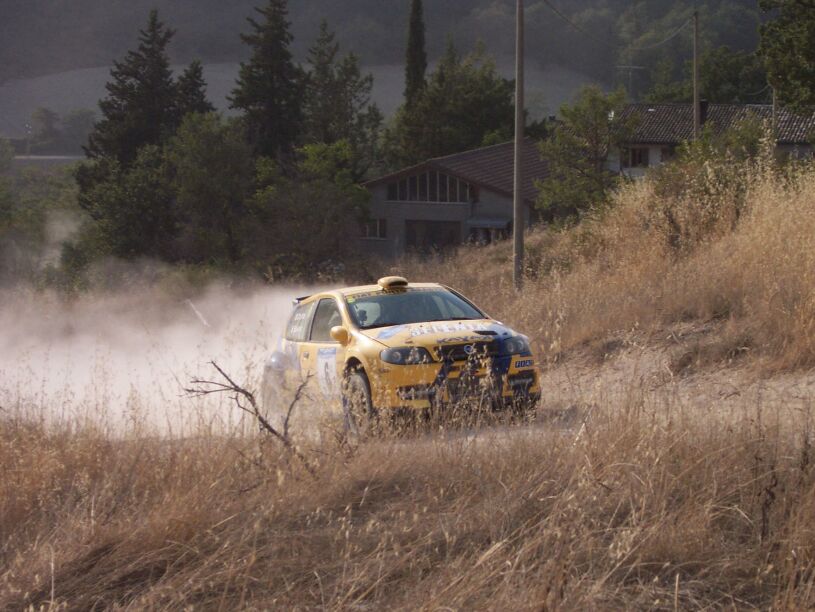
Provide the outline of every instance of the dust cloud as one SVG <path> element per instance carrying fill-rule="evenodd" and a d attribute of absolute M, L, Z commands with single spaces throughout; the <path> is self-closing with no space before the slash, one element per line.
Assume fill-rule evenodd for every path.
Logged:
<path fill-rule="evenodd" d="M 211 378 L 215 374 L 209 362 L 215 360 L 239 383 L 258 389 L 263 364 L 277 343 L 289 313 L 293 297 L 310 293 L 306 288 L 232 287 L 219 283 L 192 297 L 154 288 L 107 294 L 88 294 L 68 301 L 54 294 L 21 289 L 0 291 L 0 411 L 6 416 L 33 418 L 55 423 L 91 425 L 115 432 L 139 430 L 176 435 L 246 426 L 226 396 L 192 399 L 182 390 L 194 377 Z"/>

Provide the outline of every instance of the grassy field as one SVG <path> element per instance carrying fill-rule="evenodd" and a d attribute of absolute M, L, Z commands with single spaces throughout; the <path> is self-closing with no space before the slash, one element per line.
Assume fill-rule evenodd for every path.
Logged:
<path fill-rule="evenodd" d="M 759 164 L 731 165 L 688 177 L 680 190 L 668 176 L 626 187 L 613 207 L 568 230 L 535 233 L 530 239 L 529 280 L 520 297 L 510 287 L 507 245 L 460 251 L 451 261 L 404 261 L 397 269 L 415 280 L 442 280 L 464 291 L 497 317 L 529 334 L 543 357 L 547 393 L 535 423 L 522 426 L 454 427 L 382 439 L 354 447 L 329 423 L 294 435 L 305 464 L 240 423 L 161 437 L 142 424 L 111 433 L 90 419 L 49 421 L 6 388 L 0 419 L 0 609 L 429 609 L 800 609 L 815 606 L 815 469 L 813 465 L 811 368 L 815 354 L 815 174 L 804 168 L 781 173 Z M 732 382 L 733 392 L 714 389 L 712 380 Z M 131 405 L 139 405 L 139 389 L 129 394 Z M 251 383 L 250 367 L 239 373 Z M 235 410 L 227 401 L 218 410 Z"/>

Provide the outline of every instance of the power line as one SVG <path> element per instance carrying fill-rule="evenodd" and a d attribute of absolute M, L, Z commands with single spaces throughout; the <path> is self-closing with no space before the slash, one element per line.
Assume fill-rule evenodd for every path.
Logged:
<path fill-rule="evenodd" d="M 577 31 L 605 45 L 610 49 L 619 49 L 627 51 L 642 51 L 655 49 L 669 42 L 675 38 L 691 23 L 691 19 L 687 20 L 672 32 L 666 38 L 655 44 L 638 47 L 619 45 L 606 40 L 598 40 L 589 32 L 577 24 L 555 6 L 548 0 L 543 0 L 544 4 L 565 22 Z"/>
<path fill-rule="evenodd" d="M 768 90 L 771 86 L 768 82 L 763 88 L 755 92 L 745 94 L 745 97 L 752 97 L 757 96 L 763 93 Z"/>
<path fill-rule="evenodd" d="M 651 50 L 659 47 L 669 42 L 678 36 L 693 20 L 689 19 L 681 25 L 671 34 L 666 38 L 659 42 L 654 44 L 640 47 L 624 47 L 625 50 L 638 51 Z"/>

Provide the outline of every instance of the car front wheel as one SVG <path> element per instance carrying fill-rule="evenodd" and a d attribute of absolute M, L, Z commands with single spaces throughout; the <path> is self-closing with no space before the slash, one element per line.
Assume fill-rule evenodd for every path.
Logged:
<path fill-rule="evenodd" d="M 345 427 L 348 434 L 358 440 L 365 438 L 373 432 L 376 416 L 376 412 L 373 406 L 369 382 L 362 371 L 357 370 L 349 373 L 344 380 L 342 401 L 344 413 Z"/>

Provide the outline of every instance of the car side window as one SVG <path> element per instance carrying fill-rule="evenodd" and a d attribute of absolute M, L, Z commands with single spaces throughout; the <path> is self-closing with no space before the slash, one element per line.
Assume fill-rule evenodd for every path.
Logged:
<path fill-rule="evenodd" d="M 309 303 L 297 307 L 292 314 L 287 326 L 286 333 L 286 339 L 290 341 L 299 342 L 305 341 L 307 338 L 312 313 L 314 309 L 314 303 Z"/>
<path fill-rule="evenodd" d="M 340 312 L 335 299 L 324 299 L 319 302 L 313 321 L 310 339 L 313 342 L 334 342 L 330 334 L 330 330 L 335 326 L 342 325 L 342 320 Z"/>

